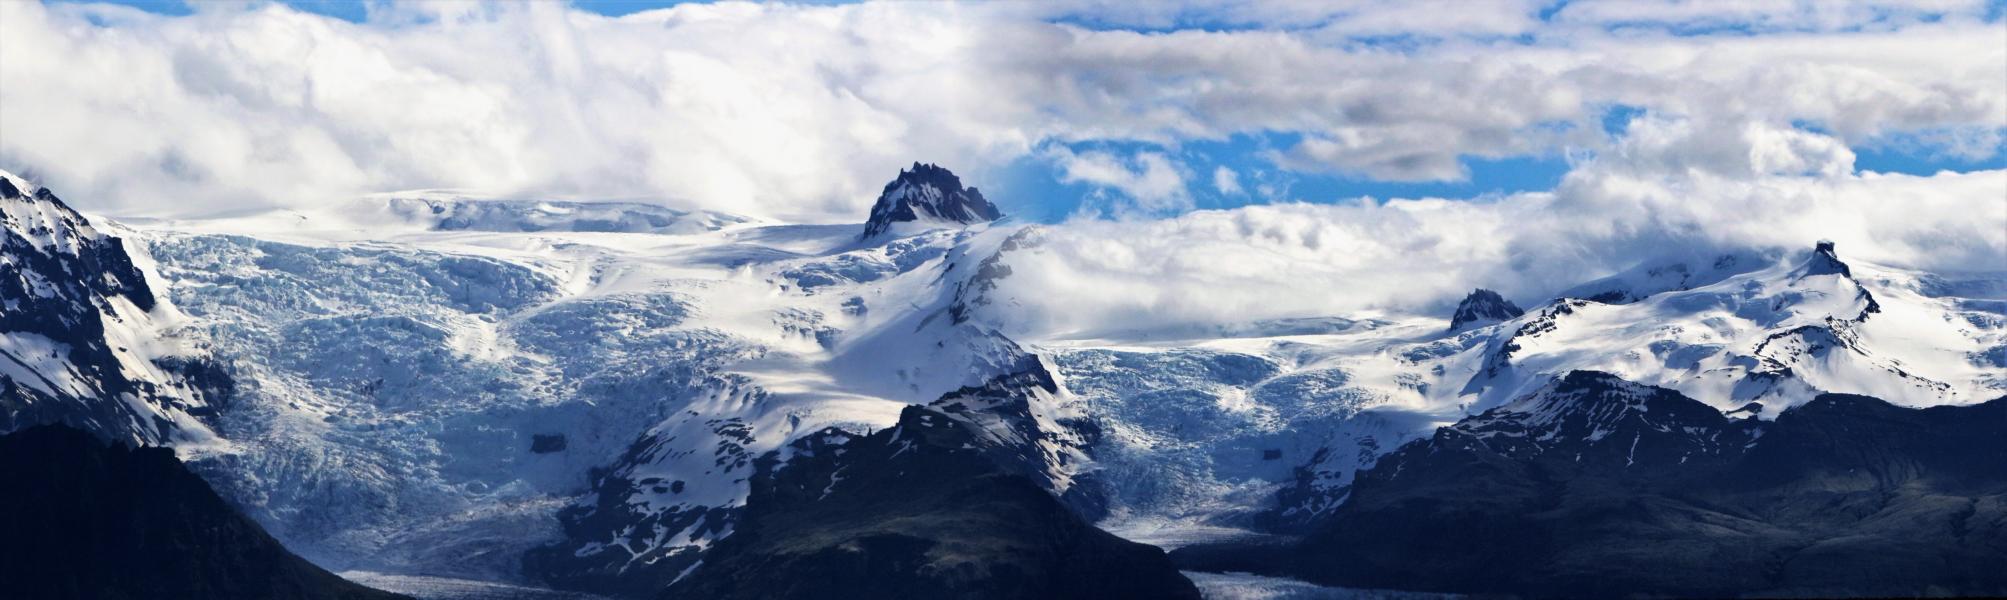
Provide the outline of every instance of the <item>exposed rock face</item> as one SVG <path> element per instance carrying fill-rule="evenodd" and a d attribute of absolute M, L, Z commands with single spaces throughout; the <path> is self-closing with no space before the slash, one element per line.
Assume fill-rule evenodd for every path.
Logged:
<path fill-rule="evenodd" d="M 185 381 L 191 370 L 206 372 L 213 380 L 221 372 L 195 358 L 175 357 L 171 363 L 158 364 L 135 348 L 152 335 L 142 323 L 158 301 L 120 239 L 103 233 L 49 190 L 0 172 L 0 433 L 46 423 L 61 423 L 84 429 L 105 439 L 151 444 L 210 435 L 192 416 L 207 413 L 200 382 Z"/>
<path fill-rule="evenodd" d="M 107 446 L 86 432 L 61 426 L 39 426 L 0 437 L 0 473 L 5 474 L 9 491 L 0 495 L 0 539 L 0 576 L 10 597 L 130 599 L 177 598 L 362 599 L 404 598 L 346 581 L 287 551 L 254 522 L 235 511 L 177 460 L 172 449 Z"/>
<path fill-rule="evenodd" d="M 1014 402 L 1005 387 L 1021 382 L 1001 381 L 997 389 L 969 389 L 927 407 L 913 406 L 904 410 L 897 426 L 862 437 L 832 430 L 797 441 L 784 452 L 763 458 L 738 531 L 711 550 L 695 570 L 664 592 L 661 598 L 1198 598 L 1197 588 L 1176 571 L 1162 551 L 1098 530 L 1070 511 L 1033 477 L 1045 469 L 1034 408 L 998 409 Z"/>
<path fill-rule="evenodd" d="M 1512 319 L 1524 314 L 1523 310 L 1494 291 L 1480 288 L 1475 290 L 1460 302 L 1453 316 L 1450 331 L 1460 331 L 1484 325 Z"/>
<path fill-rule="evenodd" d="M 1186 567 L 1283 573 L 1333 585 L 1459 592 L 1598 597 L 1642 594 L 1671 596 L 2002 594 L 2007 585 L 2007 501 L 2007 398 L 1970 406 L 1905 409 L 1868 397 L 1827 394 L 1785 413 L 1772 423 L 1732 419 L 1672 391 L 1625 382 L 1607 374 L 1575 372 L 1530 398 L 1464 420 L 1389 455 L 1357 478 L 1351 497 L 1320 530 L 1293 546 L 1269 548 L 1201 547 L 1175 553 Z"/>
<path fill-rule="evenodd" d="M 871 211 L 860 239 L 870 239 L 886 233 L 897 223 L 918 223 L 930 225 L 958 226 L 990 222 L 1002 217 L 1001 212 L 974 187 L 964 188 L 959 178 L 945 168 L 917 162 L 910 169 L 902 170 L 896 179 L 887 184 Z"/>
<path fill-rule="evenodd" d="M 1836 252 L 1836 245 L 1830 241 L 1820 241 L 1816 243 L 1812 255 L 1802 267 L 1799 273 L 1799 277 L 1817 275 L 1836 274 L 1851 278 L 1852 274 L 1851 267 L 1839 259 Z"/>

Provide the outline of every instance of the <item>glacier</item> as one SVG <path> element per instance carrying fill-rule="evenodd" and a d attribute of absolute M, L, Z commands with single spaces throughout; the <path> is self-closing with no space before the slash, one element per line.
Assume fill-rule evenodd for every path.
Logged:
<path fill-rule="evenodd" d="M 1354 474 L 1436 428 L 1534 394 L 1567 372 L 1593 370 L 1680 392 L 1719 410 L 1771 417 L 1822 392 L 1867 393 L 1905 406 L 1968 405 L 2007 391 L 2007 277 L 2000 273 L 1926 273 L 1846 259 L 1829 243 L 1665 258 L 1517 307 L 1494 294 L 1463 317 L 1389 310 L 1204 327 L 1048 337 L 1015 329 L 1010 321 L 1012 257 L 1041 251 L 1041 226 L 1002 220 L 979 194 L 917 165 L 892 183 L 866 225 L 802 225 L 623 204 L 482 199 L 438 192 L 389 194 L 326 207 L 194 220 L 103 221 L 51 239 L 42 208 L 9 199 L 10 254 L 116 238 L 150 288 L 151 307 L 103 290 L 71 290 L 107 327 L 98 337 L 128 381 L 152 382 L 126 404 L 170 424 L 127 434 L 182 448 L 201 475 L 298 553 L 334 570 L 615 590 L 636 580 L 665 584 L 698 567 L 703 551 L 732 534 L 757 461 L 831 429 L 861 436 L 896 425 L 903 410 L 1034 370 L 1050 375 L 1050 388 L 1020 382 L 1025 417 L 985 421 L 999 446 L 1014 448 L 1050 492 L 1109 531 L 1167 547 L 1302 529 L 1344 502 Z M 46 334 L 12 326 L 0 332 L 0 381 L 47 396 L 69 363 L 42 358 L 76 353 Z M 21 271 L 11 303 L 50 289 L 40 271 Z M 10 187 L 39 190 L 9 174 Z"/>

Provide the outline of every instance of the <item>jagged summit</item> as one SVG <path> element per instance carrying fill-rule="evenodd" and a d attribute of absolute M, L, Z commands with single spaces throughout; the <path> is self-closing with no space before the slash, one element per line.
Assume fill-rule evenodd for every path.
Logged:
<path fill-rule="evenodd" d="M 1453 316 L 1450 331 L 1455 332 L 1486 324 L 1512 319 L 1524 314 L 1523 310 L 1493 290 L 1477 288 L 1460 302 Z"/>
<path fill-rule="evenodd" d="M 860 239 L 876 237 L 890 230 L 895 223 L 915 222 L 949 225 L 966 225 L 989 222 L 1001 218 L 999 210 L 974 187 L 964 188 L 960 179 L 950 171 L 936 165 L 916 162 L 886 186 L 872 209 Z"/>
<path fill-rule="evenodd" d="M 1837 257 L 1835 246 L 1834 242 L 1822 240 L 1817 242 L 1811 257 L 1794 273 L 1795 279 L 1809 276 L 1835 274 L 1851 278 L 1851 268 Z"/>

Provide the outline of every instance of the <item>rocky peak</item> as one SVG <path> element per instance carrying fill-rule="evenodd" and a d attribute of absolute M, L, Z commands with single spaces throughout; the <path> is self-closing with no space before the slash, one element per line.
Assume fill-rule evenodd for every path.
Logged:
<path fill-rule="evenodd" d="M 968 225 L 993 221 L 1003 216 L 975 187 L 964 187 L 960 179 L 947 169 L 935 165 L 915 162 L 911 168 L 902 170 L 894 180 L 886 185 L 872 210 L 860 239 L 878 237 L 891 229 L 895 223 L 917 222 L 944 225 Z"/>
<path fill-rule="evenodd" d="M 1455 332 L 1519 317 L 1524 314 L 1523 310 L 1494 291 L 1478 287 L 1460 302 L 1453 316 L 1450 331 Z"/>
<path fill-rule="evenodd" d="M 1851 268 L 1837 257 L 1834 242 L 1822 240 L 1815 244 L 1814 251 L 1808 260 L 1799 268 L 1795 274 L 1798 278 L 1809 276 L 1835 274 L 1851 278 Z"/>
<path fill-rule="evenodd" d="M 0 254 L 11 257 L 0 270 L 0 296 L 4 299 L 48 299 L 59 295 L 55 289 L 76 286 L 103 296 L 124 296 L 142 310 L 151 310 L 155 300 L 144 278 L 132 263 L 120 239 L 102 233 L 48 189 L 15 179 L 11 174 L 0 172 L 0 236 Z M 37 271 L 33 278 L 21 272 Z"/>

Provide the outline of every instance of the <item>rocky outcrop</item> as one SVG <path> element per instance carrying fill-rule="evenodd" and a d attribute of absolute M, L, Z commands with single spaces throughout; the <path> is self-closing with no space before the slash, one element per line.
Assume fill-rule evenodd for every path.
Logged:
<path fill-rule="evenodd" d="M 1461 331 L 1516 318 L 1524 314 L 1522 309 L 1492 290 L 1480 288 L 1473 291 L 1460 302 L 1453 316 L 1450 331 Z"/>
<path fill-rule="evenodd" d="M 961 180 L 949 170 L 935 165 L 916 162 L 886 186 L 872 209 L 860 239 L 869 239 L 878 237 L 894 229 L 896 224 L 907 223 L 941 226 L 962 226 L 993 221 L 1002 217 L 1001 212 L 974 187 L 963 187 Z"/>

